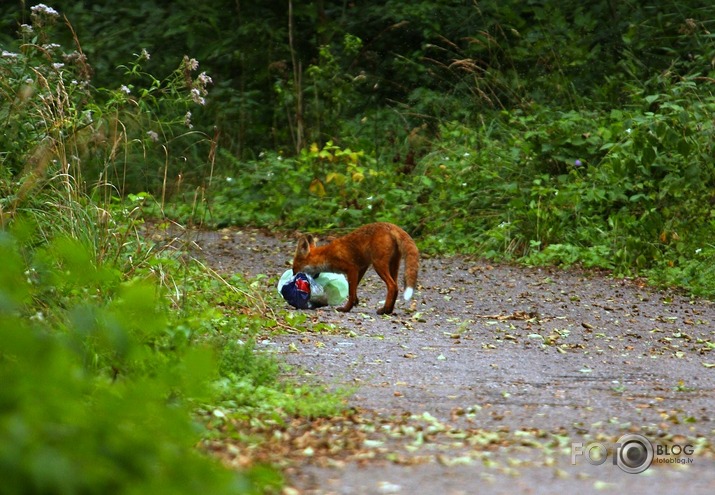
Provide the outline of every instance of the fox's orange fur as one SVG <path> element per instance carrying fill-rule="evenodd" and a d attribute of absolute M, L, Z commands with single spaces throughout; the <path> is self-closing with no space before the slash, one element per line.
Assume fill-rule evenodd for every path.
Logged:
<path fill-rule="evenodd" d="M 300 236 L 293 261 L 293 273 L 303 272 L 313 276 L 323 272 L 342 273 L 346 275 L 349 286 L 349 295 L 345 304 L 338 311 L 349 312 L 358 301 L 357 286 L 371 265 L 388 287 L 384 307 L 378 310 L 378 314 L 389 314 L 393 311 L 398 292 L 397 280 L 401 258 L 405 259 L 405 300 L 410 299 L 416 286 L 419 264 L 419 251 L 413 239 L 402 229 L 394 224 L 381 222 L 366 225 L 323 246 L 317 246 L 312 236 L 308 235 Z"/>

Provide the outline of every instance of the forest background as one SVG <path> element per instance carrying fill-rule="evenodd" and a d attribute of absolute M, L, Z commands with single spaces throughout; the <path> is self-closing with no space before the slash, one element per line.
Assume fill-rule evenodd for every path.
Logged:
<path fill-rule="evenodd" d="M 184 409 L 213 418 L 217 403 L 239 415 L 250 406 L 304 412 L 317 393 L 280 382 L 275 364 L 253 353 L 250 336 L 264 329 L 305 323 L 277 316 L 240 275 L 228 281 L 181 255 L 181 247 L 161 248 L 139 233 L 146 218 L 211 227 L 234 225 L 286 230 L 342 231 L 372 221 L 395 221 L 413 235 L 427 254 L 474 254 L 497 260 L 603 269 L 708 297 L 715 295 L 715 158 L 714 154 L 715 6 L 705 1 L 392 1 L 382 2 L 314 1 L 61 1 L 37 5 L 21 0 L 0 5 L 0 206 L 3 258 L 3 369 L 17 386 L 3 389 L 3 416 L 0 469 L 21 483 L 81 483 L 66 470 L 38 474 L 40 460 L 58 454 L 68 466 L 77 463 L 76 438 L 87 438 L 82 455 L 94 456 L 105 447 L 84 430 L 105 430 L 105 425 L 78 422 L 79 413 L 101 407 L 106 422 L 147 420 L 172 397 L 178 412 L 164 427 L 165 443 L 124 435 L 107 461 L 126 465 L 125 479 L 99 467 L 85 483 L 97 491 L 132 478 L 184 487 L 176 473 L 150 477 L 146 463 L 125 456 L 134 441 L 168 466 L 188 442 L 175 432 L 193 428 Z M 57 416 L 75 427 L 57 430 L 53 450 L 37 450 L 41 430 Z M 46 416 L 34 413 L 35 379 L 49 376 L 69 383 L 48 383 Z M 144 414 L 112 401 L 133 394 L 144 398 Z M 270 471 L 241 479 L 242 487 L 275 482 Z M 197 376 L 214 384 L 210 396 L 199 398 Z M 246 342 L 227 337 L 227 327 L 245 329 Z M 336 403 L 324 398 L 325 411 L 332 411 Z"/>

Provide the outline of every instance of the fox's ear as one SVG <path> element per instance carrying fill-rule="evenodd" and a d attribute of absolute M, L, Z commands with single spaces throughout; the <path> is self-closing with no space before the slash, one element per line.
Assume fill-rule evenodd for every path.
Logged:
<path fill-rule="evenodd" d="M 317 244 L 318 238 L 314 236 L 311 234 L 304 234 L 296 233 L 294 237 L 300 242 L 300 240 L 301 242 L 304 238 L 311 247 L 315 247 Z"/>
<path fill-rule="evenodd" d="M 310 253 L 311 247 L 315 244 L 313 239 L 311 235 L 300 236 L 296 247 L 295 258 L 301 258 L 306 257 Z"/>

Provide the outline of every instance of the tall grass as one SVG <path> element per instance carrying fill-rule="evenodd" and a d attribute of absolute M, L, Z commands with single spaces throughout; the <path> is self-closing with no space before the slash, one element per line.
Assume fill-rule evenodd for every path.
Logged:
<path fill-rule="evenodd" d="M 41 4 L 32 8 L 31 24 L 21 26 L 15 51 L 3 50 L 0 60 L 0 118 L 4 131 L 0 139 L 0 219 L 4 226 L 21 217 L 35 225 L 36 242 L 45 242 L 59 235 L 66 235 L 79 240 L 90 249 L 99 263 L 137 254 L 136 230 L 141 223 L 139 212 L 145 202 L 158 198 L 160 211 L 173 189 L 185 178 L 214 165 L 215 139 L 193 128 L 191 109 L 204 104 L 211 78 L 198 70 L 198 61 L 187 57 L 179 61 L 178 69 L 161 80 L 143 71 L 142 65 L 151 55 L 141 49 L 130 64 L 117 68 L 122 81 L 112 88 L 97 88 L 92 85 L 93 70 L 69 22 L 51 8 Z M 52 41 L 54 32 L 66 28 L 75 44 L 67 49 Z"/>

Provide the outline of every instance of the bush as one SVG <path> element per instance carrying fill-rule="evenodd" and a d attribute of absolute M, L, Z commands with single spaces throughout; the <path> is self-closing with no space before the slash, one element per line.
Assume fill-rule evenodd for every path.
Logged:
<path fill-rule="evenodd" d="M 3 232 L 0 238 L 0 335 L 0 463 L 1 493 L 195 493 L 206 490 L 212 493 L 257 493 L 257 486 L 277 483 L 276 478 L 259 481 L 223 469 L 194 449 L 200 433 L 191 419 L 189 398 L 205 398 L 209 383 L 218 372 L 210 350 L 199 347 L 176 349 L 171 353 L 158 349 L 155 343 L 167 334 L 167 319 L 156 288 L 144 284 L 122 283 L 91 264 L 86 252 L 77 252 L 71 260 L 55 257 L 55 263 L 40 270 L 22 261 L 19 246 L 9 234 Z M 70 242 L 77 251 L 82 247 Z"/>

